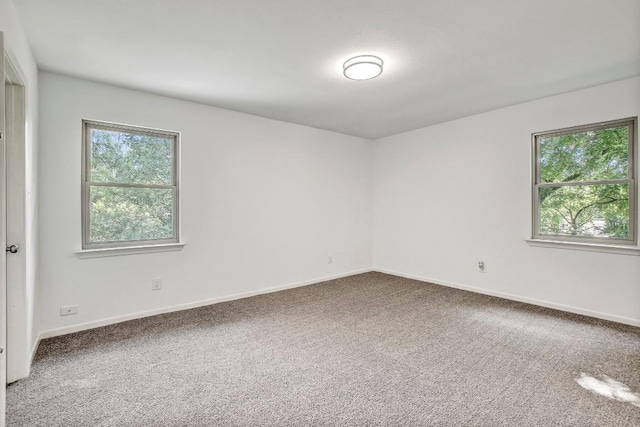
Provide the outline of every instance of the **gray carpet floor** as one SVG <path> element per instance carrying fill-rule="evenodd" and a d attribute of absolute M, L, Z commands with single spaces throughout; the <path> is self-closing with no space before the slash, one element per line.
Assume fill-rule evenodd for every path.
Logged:
<path fill-rule="evenodd" d="M 378 273 L 368 273 L 309 286 L 185 311 L 136 320 L 42 341 L 30 377 L 8 387 L 8 426 L 372 426 L 640 426 L 640 329 Z"/>

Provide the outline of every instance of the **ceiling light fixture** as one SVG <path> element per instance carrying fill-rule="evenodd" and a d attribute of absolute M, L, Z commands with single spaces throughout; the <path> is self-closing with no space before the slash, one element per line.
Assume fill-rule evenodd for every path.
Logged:
<path fill-rule="evenodd" d="M 343 68 L 344 77 L 354 80 L 366 80 L 374 78 L 380 75 L 383 70 L 383 60 L 377 56 L 369 55 L 362 55 L 351 58 L 344 63 Z"/>

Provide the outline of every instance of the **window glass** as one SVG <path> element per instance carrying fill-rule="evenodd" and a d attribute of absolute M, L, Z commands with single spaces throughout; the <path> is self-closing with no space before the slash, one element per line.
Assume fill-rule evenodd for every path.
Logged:
<path fill-rule="evenodd" d="M 629 149 L 629 130 L 627 126 L 616 127 L 573 133 L 565 135 L 540 138 L 540 166 L 541 182 L 559 182 L 582 181 L 613 179 L 622 179 L 627 177 Z"/>
<path fill-rule="evenodd" d="M 162 137 L 124 132 L 119 132 L 100 129 L 91 129 L 91 167 L 89 179 L 94 182 L 139 183 L 150 184 L 171 184 L 173 180 L 172 174 L 173 138 Z"/>
<path fill-rule="evenodd" d="M 90 242 L 99 242 L 159 239 L 168 239 L 173 237 L 173 190 L 169 189 L 124 187 L 92 186 L 90 190 Z"/>
<path fill-rule="evenodd" d="M 619 239 L 629 239 L 629 184 L 615 184 L 613 185 L 588 185 L 549 187 L 540 187 L 540 234 L 549 235 L 604 237 Z"/>

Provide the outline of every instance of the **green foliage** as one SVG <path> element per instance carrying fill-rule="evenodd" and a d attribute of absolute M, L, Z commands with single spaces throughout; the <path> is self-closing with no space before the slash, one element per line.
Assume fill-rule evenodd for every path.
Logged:
<path fill-rule="evenodd" d="M 169 238 L 173 237 L 173 190 L 169 189 L 131 188 L 96 186 L 91 188 L 90 199 L 90 242 L 100 242 L 156 239 Z"/>
<path fill-rule="evenodd" d="M 541 187 L 540 192 L 541 205 L 540 226 L 541 234 L 584 236 L 590 237 L 597 236 L 606 236 L 616 238 L 629 238 L 628 203 L 629 197 L 627 184 L 616 184 L 614 185 L 589 185 L 554 187 Z"/>
<path fill-rule="evenodd" d="M 549 186 L 540 188 L 540 233 L 548 235 L 564 235 L 629 239 L 629 187 L 627 183 L 603 184 L 577 184 L 591 181 L 608 180 L 626 180 L 628 171 L 628 126 L 616 127 L 539 139 L 540 159 L 540 183 L 576 183 L 571 186 Z"/>
<path fill-rule="evenodd" d="M 104 185 L 90 185 L 90 225 L 89 238 L 92 243 L 115 241 L 140 240 L 173 238 L 174 234 L 173 208 L 174 192 L 173 188 L 150 188 L 144 186 L 153 185 L 173 185 L 173 139 L 169 138 L 112 131 L 91 129 L 91 158 L 90 181 Z M 115 183 L 140 185 L 140 187 L 122 187 L 110 185 Z"/>
<path fill-rule="evenodd" d="M 91 132 L 91 173 L 90 180 L 94 182 L 102 182 L 148 184 L 171 185 L 173 181 L 172 170 L 173 140 L 170 138 L 94 129 Z"/>

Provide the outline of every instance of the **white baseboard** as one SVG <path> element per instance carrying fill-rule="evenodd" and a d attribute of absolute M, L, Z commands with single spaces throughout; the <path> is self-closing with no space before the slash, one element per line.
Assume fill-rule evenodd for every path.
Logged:
<path fill-rule="evenodd" d="M 42 331 L 33 347 L 31 354 L 31 361 L 35 356 L 39 343 L 44 339 L 136 319 L 199 307 L 210 305 L 223 302 L 241 299 L 262 294 L 266 294 L 299 287 L 373 271 L 444 286 L 526 303 L 620 323 L 640 327 L 640 320 L 580 308 L 527 297 L 439 280 L 379 268 L 358 270 L 340 274 L 253 291 L 225 296 L 166 307 L 74 325 Z"/>
<path fill-rule="evenodd" d="M 398 272 L 374 267 L 373 271 L 430 283 L 477 293 L 530 304 L 563 311 L 615 322 L 640 327 L 640 320 L 615 315 L 561 304 L 545 301 L 502 292 L 455 283 L 413 275 Z"/>
<path fill-rule="evenodd" d="M 119 316 L 109 318 L 70 326 L 41 331 L 38 342 L 44 339 L 109 325 L 126 321 L 194 308 L 235 300 L 246 298 L 262 294 L 266 294 L 309 285 L 373 271 L 368 268 L 340 274 L 284 285 L 236 294 L 182 304 Z M 35 356 L 35 349 L 32 355 Z"/>

